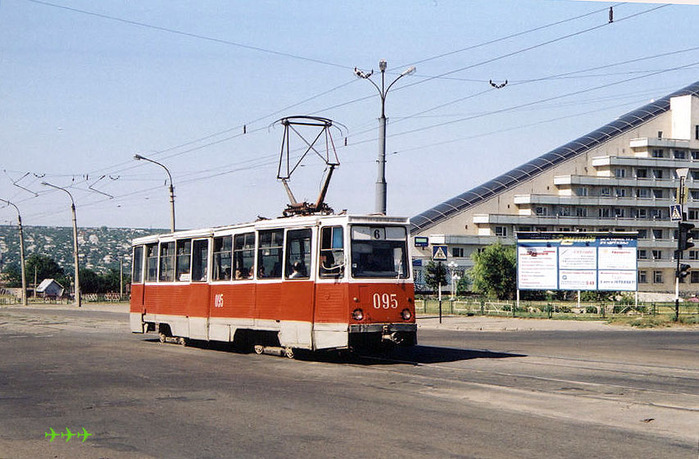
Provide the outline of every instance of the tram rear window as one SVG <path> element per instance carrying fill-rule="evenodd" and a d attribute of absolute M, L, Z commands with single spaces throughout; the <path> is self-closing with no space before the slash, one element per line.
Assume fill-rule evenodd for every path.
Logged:
<path fill-rule="evenodd" d="M 132 282 L 137 283 L 143 283 L 143 260 L 144 246 L 137 246 L 133 248 L 132 271 Z"/>
<path fill-rule="evenodd" d="M 157 244 L 148 244 L 146 247 L 146 281 L 153 282 L 157 281 L 158 263 L 158 257 Z"/>
<path fill-rule="evenodd" d="M 338 278 L 343 276 L 344 270 L 344 250 L 343 227 L 338 226 L 332 227 L 323 227 L 321 230 L 321 241 L 319 271 L 321 278 Z"/>
<path fill-rule="evenodd" d="M 409 274 L 407 255 L 407 244 L 406 229 L 402 227 L 393 227 L 354 225 L 351 232 L 351 264 L 353 278 L 407 278 Z"/>
<path fill-rule="evenodd" d="M 226 236 L 224 237 L 218 237 L 214 238 L 213 251 L 213 280 L 231 280 L 231 267 L 232 245 L 232 236 Z"/>
<path fill-rule="evenodd" d="M 258 268 L 258 278 L 280 278 L 282 274 L 282 263 L 283 243 L 284 231 L 280 229 L 278 230 L 267 230 L 259 232 L 259 243 L 257 264 Z"/>

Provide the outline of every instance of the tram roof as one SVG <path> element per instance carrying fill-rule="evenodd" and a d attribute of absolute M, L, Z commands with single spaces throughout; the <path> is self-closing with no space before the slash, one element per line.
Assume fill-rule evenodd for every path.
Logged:
<path fill-rule="evenodd" d="M 483 184 L 461 194 L 423 212 L 411 218 L 411 233 L 415 233 L 426 229 L 438 224 L 476 204 L 491 198 L 523 182 L 527 181 L 549 169 L 575 157 L 597 146 L 646 122 L 670 109 L 670 99 L 674 97 L 689 95 L 699 96 L 699 81 L 618 118 L 614 121 L 598 129 L 532 160 Z"/>
<path fill-rule="evenodd" d="M 268 219 L 262 219 L 257 221 L 237 224 L 191 230 L 177 231 L 173 233 L 161 233 L 140 237 L 133 240 L 134 245 L 153 243 L 164 240 L 168 241 L 182 239 L 211 237 L 218 234 L 225 234 L 242 229 L 263 229 L 282 228 L 302 226 L 314 226 L 323 221 L 338 221 L 342 223 L 391 224 L 405 225 L 409 223 L 409 219 L 405 217 L 395 217 L 376 214 L 368 215 L 332 214 L 334 215 L 316 215 L 283 217 Z"/>

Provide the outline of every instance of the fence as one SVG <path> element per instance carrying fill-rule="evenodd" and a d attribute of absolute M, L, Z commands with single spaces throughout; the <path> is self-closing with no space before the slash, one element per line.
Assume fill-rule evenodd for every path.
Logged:
<path fill-rule="evenodd" d="M 618 303 L 584 303 L 557 301 L 521 301 L 518 309 L 515 301 L 494 301 L 483 299 L 456 300 L 444 299 L 442 303 L 442 314 L 506 316 L 515 317 L 585 319 L 603 319 L 612 317 L 649 315 L 656 316 L 675 316 L 675 302 L 661 303 L 639 303 L 638 306 Z M 431 298 L 416 299 L 416 313 L 435 314 L 439 313 L 439 304 L 438 300 Z M 692 318 L 695 322 L 699 321 L 699 303 L 689 302 L 679 302 L 679 315 L 684 318 Z"/>

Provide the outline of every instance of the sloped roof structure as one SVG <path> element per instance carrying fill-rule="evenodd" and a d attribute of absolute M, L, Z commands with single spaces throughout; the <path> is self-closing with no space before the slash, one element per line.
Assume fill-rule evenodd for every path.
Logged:
<path fill-rule="evenodd" d="M 646 122 L 670 109 L 670 99 L 674 97 L 689 95 L 699 96 L 699 81 L 682 89 L 633 111 L 596 130 L 528 162 L 479 186 L 446 201 L 411 218 L 411 233 L 415 233 L 436 225 L 476 204 L 488 199 L 534 177 L 559 164 L 575 157 L 593 148 Z"/>

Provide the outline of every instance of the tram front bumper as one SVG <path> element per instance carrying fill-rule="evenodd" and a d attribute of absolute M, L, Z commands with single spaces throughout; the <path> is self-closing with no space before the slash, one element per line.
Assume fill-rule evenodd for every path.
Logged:
<path fill-rule="evenodd" d="M 396 323 L 385 324 L 383 323 L 375 323 L 373 324 L 352 324 L 349 328 L 350 337 L 354 336 L 369 335 L 380 336 L 382 341 L 402 345 L 413 345 L 417 344 L 417 324 L 413 323 L 404 324 Z"/>

